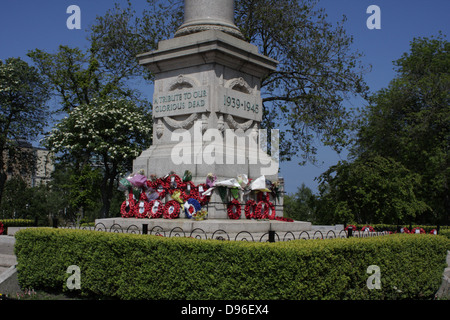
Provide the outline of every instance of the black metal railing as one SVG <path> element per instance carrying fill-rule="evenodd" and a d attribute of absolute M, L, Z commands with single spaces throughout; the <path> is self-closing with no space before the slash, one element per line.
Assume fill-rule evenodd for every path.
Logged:
<path fill-rule="evenodd" d="M 179 227 L 175 227 L 169 230 L 157 225 L 150 228 L 147 224 L 142 224 L 141 227 L 133 224 L 123 227 L 117 223 L 113 224 L 109 227 L 102 223 L 98 223 L 92 227 L 83 226 L 79 227 L 73 226 L 62 226 L 61 228 L 77 229 L 97 231 L 121 233 L 142 234 L 146 234 L 167 237 L 188 237 L 207 240 L 210 239 L 234 241 L 269 242 L 274 242 L 296 240 L 320 240 L 340 238 L 357 237 L 361 238 L 387 235 L 390 233 L 386 231 L 380 232 L 359 231 L 341 230 L 325 230 L 295 231 L 284 231 L 280 232 L 270 231 L 263 233 L 253 233 L 244 230 L 239 232 L 234 233 L 228 232 L 222 229 L 215 230 L 214 232 L 207 232 L 200 228 L 196 228 L 190 231 L 186 231 Z"/>

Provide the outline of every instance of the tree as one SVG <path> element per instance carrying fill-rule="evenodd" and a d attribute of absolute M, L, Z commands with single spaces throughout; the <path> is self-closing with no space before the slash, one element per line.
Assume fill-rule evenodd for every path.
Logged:
<path fill-rule="evenodd" d="M 327 17 L 323 9 L 318 9 L 318 1 L 310 0 L 236 0 L 235 5 L 235 20 L 246 40 L 257 45 L 261 53 L 279 61 L 278 69 L 262 80 L 261 89 L 265 111 L 262 124 L 264 128 L 283 127 L 287 129 L 281 133 L 280 155 L 282 159 L 288 160 L 293 156 L 299 154 L 306 160 L 316 161 L 314 141 L 318 136 L 324 144 L 332 146 L 338 151 L 350 141 L 348 135 L 352 121 L 352 113 L 344 106 L 345 98 L 354 95 L 366 95 L 367 89 L 362 77 L 364 72 L 360 62 L 361 54 L 352 50 L 352 38 L 346 34 L 343 26 L 345 19 L 335 26 L 327 21 Z M 123 58 L 134 66 L 138 63 L 135 58 L 136 54 L 156 49 L 157 41 L 171 37 L 181 24 L 182 2 L 176 0 L 165 2 L 154 0 L 148 0 L 150 9 L 138 14 L 131 9 L 131 2 L 124 10 L 117 5 L 102 17 L 98 17 L 96 23 L 91 29 L 91 37 L 98 44 L 103 56 L 108 58 L 113 64 L 119 64 Z"/>
<path fill-rule="evenodd" d="M 294 194 L 286 195 L 284 198 L 284 216 L 291 218 L 295 220 L 308 221 L 313 222 L 315 218 L 315 197 L 310 188 L 306 187 L 303 182 L 301 186 L 297 188 L 297 192 Z"/>
<path fill-rule="evenodd" d="M 437 37 L 425 38 L 417 38 L 412 41 L 410 52 L 404 54 L 394 63 L 397 68 L 398 75 L 391 81 L 388 87 L 374 94 L 369 100 L 370 104 L 362 113 L 356 144 L 353 150 L 353 156 L 360 158 L 369 158 L 377 155 L 394 159 L 411 171 L 419 175 L 421 183 L 415 186 L 415 192 L 418 198 L 426 202 L 429 207 L 427 222 L 438 223 L 448 223 L 448 216 L 450 209 L 450 193 L 449 186 L 450 168 L 449 164 L 450 156 L 449 152 L 450 140 L 450 43 L 440 33 Z"/>
<path fill-rule="evenodd" d="M 61 108 L 55 111 L 69 112 L 82 104 L 89 104 L 93 98 L 102 99 L 109 97 L 124 98 L 132 98 L 138 100 L 139 95 L 136 90 L 130 89 L 124 82 L 129 75 L 119 70 L 110 70 L 99 63 L 99 59 L 95 49 L 91 48 L 88 52 L 84 52 L 78 48 L 72 48 L 61 45 L 56 53 L 50 53 L 37 49 L 29 52 L 28 54 L 45 79 L 53 95 L 61 99 Z"/>
<path fill-rule="evenodd" d="M 93 98 L 89 104 L 82 104 L 70 112 L 68 116 L 58 123 L 46 138 L 45 144 L 56 153 L 60 153 L 59 158 L 65 160 L 73 159 L 81 173 L 85 165 L 96 166 L 102 169 L 101 194 L 103 206 L 101 212 L 102 218 L 109 215 L 110 203 L 118 176 L 131 168 L 131 161 L 139 155 L 141 151 L 149 146 L 149 136 L 151 132 L 151 114 L 143 108 L 128 100 L 102 99 Z M 81 188 L 78 196 L 82 196 L 82 202 L 87 200 Z"/>
<path fill-rule="evenodd" d="M 376 156 L 369 159 L 358 159 L 353 162 L 342 161 L 331 167 L 319 177 L 320 185 L 319 184 L 320 199 L 322 203 L 321 210 L 325 210 L 325 215 L 330 214 L 332 219 L 335 223 L 347 223 L 351 222 L 362 223 L 397 223 L 402 221 L 407 222 L 418 214 L 429 208 L 425 203 L 416 197 L 414 190 L 420 183 L 420 176 L 409 170 L 399 163 L 392 159 Z"/>
<path fill-rule="evenodd" d="M 72 48 L 61 45 L 56 53 L 48 53 L 38 49 L 28 52 L 29 56 L 43 75 L 50 88 L 52 94 L 60 100 L 61 107 L 55 113 L 69 114 L 56 127 L 55 131 L 49 136 L 59 137 L 47 140 L 47 146 L 55 152 L 60 152 L 58 159 L 66 164 L 72 176 L 67 182 L 70 190 L 68 194 L 72 206 L 78 206 L 79 217 L 85 216 L 83 212 L 95 205 L 91 197 L 95 193 L 92 174 L 99 171 L 90 169 L 98 165 L 101 169 L 101 191 L 102 203 L 101 216 L 109 215 L 110 203 L 113 196 L 114 180 L 118 174 L 131 168 L 131 160 L 137 149 L 150 144 L 152 128 L 148 102 L 140 98 L 140 92 L 130 87 L 128 82 L 133 76 L 134 68 L 123 61 L 118 62 L 111 57 L 109 49 L 99 44 L 100 39 L 93 39 L 89 50 L 84 52 L 78 48 Z M 115 120 L 130 124 L 129 129 L 114 125 Z M 102 134 L 94 140 L 89 129 Z M 140 121 L 146 126 L 145 130 L 135 122 Z M 85 118 L 91 121 L 91 128 L 84 122 Z M 124 155 L 128 142 L 130 154 Z M 56 132 L 67 133 L 66 136 L 52 134 Z M 118 60 L 124 56 L 115 51 Z M 135 117 L 135 119 L 124 119 L 127 117 Z M 76 121 L 82 121 L 82 125 Z"/>
<path fill-rule="evenodd" d="M 353 95 L 365 95 L 368 89 L 362 78 L 364 71 L 359 60 L 362 54 L 351 50 L 352 39 L 344 30 L 345 17 L 335 26 L 328 22 L 325 10 L 318 7 L 319 1 L 301 0 L 286 0 L 282 1 L 270 0 L 236 0 L 236 21 L 246 40 L 258 46 L 261 53 L 279 61 L 278 69 L 265 77 L 262 82 L 261 87 L 265 111 L 263 125 L 268 128 L 278 125 L 286 128 L 281 145 L 281 155 L 284 160 L 300 153 L 304 160 L 316 161 L 314 142 L 317 136 L 325 145 L 332 146 L 337 152 L 349 142 L 348 134 L 352 121 L 352 114 L 344 105 L 345 99 Z"/>
<path fill-rule="evenodd" d="M 9 58 L 4 63 L 0 61 L 0 202 L 7 177 L 6 168 L 6 162 L 8 157 L 11 162 L 11 156 L 22 153 L 18 151 L 18 141 L 22 139 L 33 139 L 42 132 L 47 122 L 48 114 L 48 108 L 46 104 L 49 97 L 48 88 L 44 80 L 35 68 L 30 66 L 25 62 L 18 58 Z"/>

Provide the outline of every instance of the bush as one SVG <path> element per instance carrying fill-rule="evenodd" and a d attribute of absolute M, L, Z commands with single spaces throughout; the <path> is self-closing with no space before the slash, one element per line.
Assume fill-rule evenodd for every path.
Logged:
<path fill-rule="evenodd" d="M 8 226 L 9 227 L 17 227 L 34 226 L 35 222 L 33 220 L 25 219 L 0 219 L 0 223 L 2 223 L 4 228 L 3 234 L 6 234 Z"/>
<path fill-rule="evenodd" d="M 380 237 L 321 240 L 298 240 L 286 242 L 267 243 L 169 238 L 148 235 L 124 234 L 78 230 L 40 228 L 22 230 L 17 233 L 15 250 L 18 261 L 18 279 L 22 288 L 29 288 L 68 292 L 66 281 L 70 275 L 66 270 L 71 265 L 79 266 L 81 273 L 81 288 L 77 293 L 92 298 L 147 299 L 376 299 L 404 299 L 431 298 L 439 288 L 449 245 L 448 238 L 431 235 L 392 235 Z M 381 272 L 381 290 L 368 290 L 366 283 L 368 278 L 367 269 L 369 265 L 379 265 Z"/>
<path fill-rule="evenodd" d="M 369 224 L 356 224 L 357 230 L 361 230 L 362 227 L 365 226 L 369 225 L 373 227 L 376 231 L 386 231 L 397 232 L 397 227 L 400 228 L 405 227 L 411 230 L 415 228 L 423 228 L 426 233 L 430 233 L 431 230 L 437 229 L 437 226 L 429 225 L 416 225 L 414 224 L 410 226 L 409 224 L 401 224 L 397 225 L 389 224 L 373 224 L 367 223 Z M 440 235 L 443 231 L 448 229 L 448 226 L 440 226 Z"/>

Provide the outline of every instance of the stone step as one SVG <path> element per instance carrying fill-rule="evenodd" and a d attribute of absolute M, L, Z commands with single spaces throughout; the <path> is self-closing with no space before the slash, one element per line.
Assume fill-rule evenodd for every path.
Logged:
<path fill-rule="evenodd" d="M 4 254 L 0 254 L 0 267 L 2 267 L 9 268 L 9 267 L 14 265 L 17 264 L 17 260 L 15 256 L 13 255 Z"/>

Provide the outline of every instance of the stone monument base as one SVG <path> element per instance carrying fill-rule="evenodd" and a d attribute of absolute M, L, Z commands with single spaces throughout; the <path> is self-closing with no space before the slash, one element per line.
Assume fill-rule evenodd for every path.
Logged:
<path fill-rule="evenodd" d="M 226 239 L 235 240 L 236 236 L 244 237 L 259 241 L 261 237 L 266 236 L 270 231 L 274 231 L 281 237 L 288 232 L 293 232 L 297 238 L 299 232 L 307 231 L 311 231 L 311 223 L 300 221 L 288 222 L 273 220 L 257 220 L 239 219 L 235 220 L 227 219 L 208 219 L 200 221 L 196 221 L 192 219 L 165 219 L 161 218 L 155 219 L 145 219 L 114 217 L 115 218 L 95 219 L 96 229 L 104 229 L 108 231 L 127 232 L 132 232 L 141 233 L 145 223 L 149 234 L 169 236 L 178 236 L 195 237 L 203 239 L 214 239 L 220 236 Z"/>

